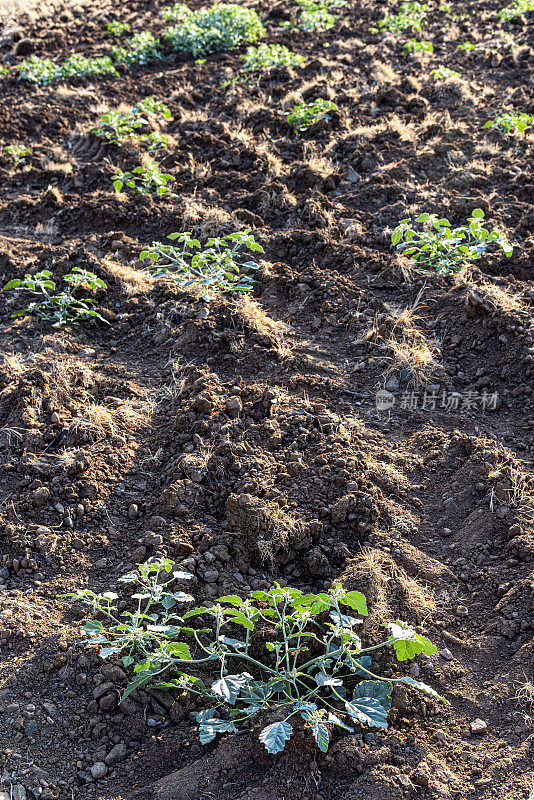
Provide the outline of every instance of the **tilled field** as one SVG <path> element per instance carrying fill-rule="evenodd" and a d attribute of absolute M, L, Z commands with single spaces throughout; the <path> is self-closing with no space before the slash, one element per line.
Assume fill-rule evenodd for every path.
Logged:
<path fill-rule="evenodd" d="M 156 796 L 175 800 L 472 798 L 478 800 L 534 797 L 534 478 L 529 466 L 534 448 L 533 302 L 534 133 L 509 138 L 483 126 L 506 108 L 534 114 L 534 52 L 531 16 L 500 24 L 497 2 L 430 4 L 420 38 L 433 42 L 434 54 L 407 56 L 401 46 L 414 32 L 373 34 L 368 28 L 398 7 L 382 2 L 348 2 L 331 31 L 308 33 L 279 26 L 294 13 L 290 2 L 258 3 L 270 43 L 284 44 L 305 57 L 302 66 L 278 69 L 254 85 L 220 86 L 238 70 L 240 51 L 209 56 L 203 63 L 177 54 L 109 76 L 69 80 L 40 88 L 0 75 L 1 145 L 25 144 L 33 153 L 16 169 L 6 156 L 0 161 L 0 271 L 3 282 L 48 268 L 59 278 L 74 266 L 93 270 L 109 287 L 98 295 L 98 308 L 107 321 L 56 330 L 34 317 L 11 318 L 22 302 L 9 291 L 0 295 L 2 342 L 0 397 L 1 520 L 0 531 L 0 780 L 13 799 L 152 797 L 148 785 L 167 775 Z M 135 564 L 165 554 L 195 575 L 199 601 L 280 583 L 318 592 L 336 580 L 367 595 L 370 611 L 361 635 L 371 642 L 381 635 L 377 623 L 400 616 L 438 644 L 439 655 L 416 659 L 409 670 L 449 698 L 449 709 L 409 690 L 395 692 L 389 730 L 336 737 L 327 754 L 289 746 L 282 756 L 269 756 L 253 734 L 232 735 L 204 747 L 198 741 L 194 703 L 148 689 L 117 703 L 127 678 L 120 664 L 85 648 L 80 628 L 86 613 L 60 596 L 81 586 L 118 591 L 117 579 Z M 201 239 L 249 228 L 263 248 L 253 300 L 229 295 L 205 303 L 194 290 L 149 276 L 138 257 L 143 247 L 176 231 L 190 230 Z M 129 0 L 117 7 L 96 1 L 5 20 L 0 46 L 6 68 L 32 53 L 62 61 L 74 52 L 104 54 L 114 42 L 105 25 L 111 18 L 162 35 L 161 4 Z M 475 207 L 515 245 L 512 258 L 489 251 L 477 265 L 448 277 L 418 270 L 390 250 L 390 235 L 398 221 L 428 211 L 461 225 Z M 172 196 L 117 194 L 110 179 L 116 167 L 129 170 L 141 160 L 136 148 L 106 149 L 91 131 L 106 111 L 130 108 L 147 95 L 167 103 L 173 116 L 163 129 L 171 144 L 159 163 L 174 179 Z M 332 99 L 340 111 L 302 135 L 291 132 L 284 116 L 298 100 Z M 377 410 L 376 391 L 384 386 L 396 398 L 392 409 Z M 461 78 L 435 82 L 429 71 L 444 63 Z"/>

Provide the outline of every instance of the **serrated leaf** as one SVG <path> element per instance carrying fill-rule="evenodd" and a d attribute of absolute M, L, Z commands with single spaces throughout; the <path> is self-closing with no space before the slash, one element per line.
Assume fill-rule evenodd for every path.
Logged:
<path fill-rule="evenodd" d="M 259 739 L 264 745 L 268 752 L 272 754 L 276 754 L 280 752 L 284 749 L 286 743 L 291 737 L 293 730 L 291 725 L 285 721 L 280 721 L 272 724 L 263 729 L 259 735 Z"/>
<path fill-rule="evenodd" d="M 243 602 L 242 598 L 236 595 L 229 595 L 218 598 L 216 602 L 221 603 L 228 603 L 238 608 L 242 606 Z"/>
<path fill-rule="evenodd" d="M 343 598 L 340 598 L 340 603 L 347 605 L 358 612 L 362 616 L 368 616 L 367 604 L 365 596 L 361 593 L 357 591 L 352 591 L 347 593 Z"/>
<path fill-rule="evenodd" d="M 387 712 L 377 698 L 369 697 L 363 697 L 345 703 L 345 708 L 348 715 L 353 719 L 361 724 L 366 724 L 372 727 L 387 729 Z"/>
<path fill-rule="evenodd" d="M 391 707 L 391 699 L 392 685 L 389 681 L 365 680 L 356 685 L 353 691 L 353 699 L 367 697 L 376 698 L 387 712 Z"/>
<path fill-rule="evenodd" d="M 357 618 L 342 614 L 338 614 L 338 612 L 333 609 L 330 613 L 331 619 L 337 624 L 338 624 L 345 628 L 351 628 L 357 625 L 363 624 L 363 620 Z"/>

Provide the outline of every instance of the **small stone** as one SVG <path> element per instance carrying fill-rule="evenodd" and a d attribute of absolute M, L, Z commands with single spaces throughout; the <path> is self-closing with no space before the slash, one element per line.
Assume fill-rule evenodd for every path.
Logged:
<path fill-rule="evenodd" d="M 15 784 L 11 790 L 11 800 L 26 800 L 26 790 L 22 784 Z"/>
<path fill-rule="evenodd" d="M 30 496 L 33 506 L 37 508 L 44 506 L 47 502 L 50 496 L 50 490 L 46 487 L 42 486 L 34 490 Z"/>
<path fill-rule="evenodd" d="M 428 787 L 430 782 L 431 776 L 430 768 L 426 762 L 422 761 L 417 767 L 414 772 L 410 776 L 413 783 L 420 786 L 424 787 Z"/>
<path fill-rule="evenodd" d="M 128 515 L 130 519 L 135 519 L 137 518 L 139 513 L 139 509 L 137 505 L 133 503 L 129 507 L 128 511 Z"/>
<path fill-rule="evenodd" d="M 218 570 L 209 570 L 205 572 L 203 576 L 204 580 L 208 583 L 212 583 L 216 582 L 219 576 L 219 574 Z"/>
<path fill-rule="evenodd" d="M 79 538 L 75 538 L 72 543 L 74 549 L 79 551 L 83 549 L 84 545 L 83 541 Z"/>
<path fill-rule="evenodd" d="M 90 772 L 93 779 L 97 780 L 103 778 L 107 774 L 108 768 L 104 762 L 97 762 L 91 766 Z"/>
<path fill-rule="evenodd" d="M 120 742 L 114 746 L 106 756 L 105 758 L 105 762 L 108 766 L 114 764 L 118 761 L 122 759 L 126 756 L 127 749 L 124 742 Z"/>
<path fill-rule="evenodd" d="M 469 616 L 468 615 L 468 608 L 464 605 L 458 605 L 455 609 L 454 613 L 458 616 L 463 617 Z"/>
<path fill-rule="evenodd" d="M 439 655 L 446 660 L 449 661 L 453 659 L 453 655 L 451 651 L 447 648 L 444 648 L 444 649 L 440 651 Z"/>
<path fill-rule="evenodd" d="M 243 409 L 242 403 L 239 397 L 233 396 L 226 401 L 225 406 L 225 410 L 228 415 L 232 419 L 236 419 L 242 411 Z"/>
<path fill-rule="evenodd" d="M 51 423 L 54 424 L 60 424 L 61 420 L 61 419 L 58 413 L 57 412 L 53 412 L 51 415 Z"/>
<path fill-rule="evenodd" d="M 439 741 L 445 741 L 446 739 L 446 734 L 443 730 L 440 729 L 436 730 L 433 737 Z"/>
<path fill-rule="evenodd" d="M 478 718 L 469 724 L 469 729 L 472 735 L 479 735 L 483 734 L 487 732 L 487 723 L 483 720 Z"/>
<path fill-rule="evenodd" d="M 444 537 L 448 537 L 452 535 L 453 532 L 452 529 L 446 527 L 442 529 L 442 534 Z"/>

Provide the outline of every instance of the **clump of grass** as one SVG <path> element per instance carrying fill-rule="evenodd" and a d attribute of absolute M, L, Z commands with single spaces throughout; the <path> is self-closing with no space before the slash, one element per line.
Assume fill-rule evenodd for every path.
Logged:
<path fill-rule="evenodd" d="M 386 15 L 383 19 L 377 22 L 377 27 L 370 27 L 371 32 L 388 32 L 397 33 L 409 28 L 420 31 L 422 26 L 422 22 L 427 18 L 428 4 L 415 1 L 416 2 L 403 2 L 398 13 Z"/>
<path fill-rule="evenodd" d="M 530 11 L 534 11 L 534 0 L 515 0 L 510 5 L 500 10 L 497 15 L 501 22 L 508 22 Z"/>
<path fill-rule="evenodd" d="M 423 53 L 427 52 L 432 54 L 434 50 L 432 43 L 430 41 L 422 40 L 424 41 L 419 41 L 415 39 L 409 39 L 403 46 L 403 51 L 406 53 Z"/>
<path fill-rule="evenodd" d="M 242 46 L 253 44 L 265 35 L 265 29 L 256 11 L 234 4 L 218 3 L 209 8 L 204 8 L 194 11 L 183 8 L 178 9 L 182 20 L 177 26 L 166 29 L 166 38 L 175 51 L 187 52 L 196 57 L 216 52 L 233 50 Z"/>
<path fill-rule="evenodd" d="M 159 40 L 149 32 L 144 31 L 134 35 L 131 39 L 127 40 L 126 47 L 114 45 L 111 52 L 113 61 L 118 64 L 121 63 L 130 66 L 134 64 L 144 65 L 154 60 L 162 58 L 161 48 Z"/>

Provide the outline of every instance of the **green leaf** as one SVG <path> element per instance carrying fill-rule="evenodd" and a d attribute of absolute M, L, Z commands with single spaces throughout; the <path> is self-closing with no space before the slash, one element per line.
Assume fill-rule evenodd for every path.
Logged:
<path fill-rule="evenodd" d="M 357 722 L 361 724 L 366 724 L 372 727 L 387 729 L 387 713 L 380 701 L 373 697 L 362 697 L 345 703 L 345 708 L 348 715 Z"/>
<path fill-rule="evenodd" d="M 312 727 L 313 734 L 316 742 L 319 748 L 322 752 L 326 753 L 328 749 L 329 741 L 330 736 L 327 728 L 324 724 L 320 723 L 315 723 Z"/>
<path fill-rule="evenodd" d="M 214 682 L 211 686 L 211 691 L 219 696 L 230 705 L 234 705 L 241 689 L 251 680 L 252 676 L 247 673 L 240 673 L 242 674 L 229 675 Z"/>
<path fill-rule="evenodd" d="M 353 699 L 363 698 L 364 697 L 377 699 L 387 712 L 391 707 L 391 701 L 392 683 L 385 681 L 381 681 L 363 680 L 354 688 L 353 695 Z"/>
<path fill-rule="evenodd" d="M 168 654 L 173 656 L 181 660 L 191 660 L 191 654 L 188 645 L 182 642 L 171 642 L 165 645 L 165 650 Z"/>
<path fill-rule="evenodd" d="M 7 289 L 17 288 L 23 282 L 19 279 L 15 279 L 10 281 L 3 287 L 3 290 L 9 290 Z"/>
<path fill-rule="evenodd" d="M 327 722 L 333 724 L 351 733 L 355 730 L 353 728 L 347 725 L 336 715 L 330 712 L 328 713 Z"/>
<path fill-rule="evenodd" d="M 216 602 L 221 603 L 228 603 L 238 608 L 242 606 L 243 602 L 242 598 L 236 595 L 229 595 L 218 598 Z"/>
<path fill-rule="evenodd" d="M 192 617 L 195 616 L 208 612 L 208 608 L 203 606 L 193 609 L 190 610 L 183 615 L 184 620 Z"/>
<path fill-rule="evenodd" d="M 421 222 L 428 221 L 430 218 L 430 214 L 429 214 L 425 212 L 417 217 L 415 220 L 417 222 Z"/>
<path fill-rule="evenodd" d="M 322 687 L 325 686 L 342 686 L 343 684 L 342 679 L 330 676 L 322 672 L 318 672 L 314 677 L 315 680 L 318 686 Z"/>
<path fill-rule="evenodd" d="M 201 744 L 207 744 L 213 740 L 219 734 L 227 732 L 236 732 L 237 730 L 236 726 L 230 721 L 226 721 L 212 717 L 208 722 L 204 723 L 199 726 L 199 736 Z"/>
<path fill-rule="evenodd" d="M 286 742 L 290 739 L 293 731 L 292 727 L 287 721 L 278 721 L 264 728 L 259 735 L 259 739 L 264 745 L 268 752 L 272 754 L 277 754 L 283 750 Z"/>
<path fill-rule="evenodd" d="M 392 235 L 391 240 L 393 246 L 397 245 L 400 240 L 401 240 L 403 233 L 403 229 L 400 227 L 396 229 L 395 230 Z"/>
<path fill-rule="evenodd" d="M 339 602 L 350 607 L 358 612 L 361 616 L 367 616 L 368 613 L 365 595 L 357 591 L 352 591 L 347 593 L 344 597 L 340 598 Z"/>
<path fill-rule="evenodd" d="M 243 614 L 238 612 L 233 609 L 226 609 L 225 611 L 226 615 L 231 613 L 231 617 L 229 621 L 233 622 L 240 625 L 249 630 L 254 630 L 254 624 Z"/>
<path fill-rule="evenodd" d="M 478 209 L 474 209 L 471 216 L 476 219 L 483 219 L 484 217 L 484 213 L 482 209 L 476 208 Z"/>

